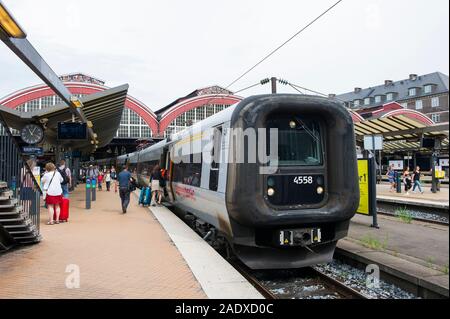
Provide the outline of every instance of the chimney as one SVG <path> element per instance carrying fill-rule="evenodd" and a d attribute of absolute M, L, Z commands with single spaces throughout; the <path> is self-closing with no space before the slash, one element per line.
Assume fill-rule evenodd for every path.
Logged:
<path fill-rule="evenodd" d="M 389 86 L 393 84 L 393 81 L 391 80 L 385 80 L 385 86 Z"/>
<path fill-rule="evenodd" d="M 415 81 L 417 78 L 417 74 L 411 74 L 410 73 L 409 78 L 411 81 Z"/>
<path fill-rule="evenodd" d="M 354 93 L 358 93 L 362 91 L 362 89 L 358 87 L 355 87 L 354 92 Z"/>
<path fill-rule="evenodd" d="M 331 98 L 335 98 L 336 96 L 336 94 L 331 93 L 327 95 L 329 96 L 327 97 Z"/>

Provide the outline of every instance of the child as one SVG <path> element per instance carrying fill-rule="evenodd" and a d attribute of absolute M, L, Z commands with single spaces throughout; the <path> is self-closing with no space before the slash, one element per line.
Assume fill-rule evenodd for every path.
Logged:
<path fill-rule="evenodd" d="M 98 190 L 101 191 L 102 191 L 103 174 L 101 171 L 98 176 Z"/>

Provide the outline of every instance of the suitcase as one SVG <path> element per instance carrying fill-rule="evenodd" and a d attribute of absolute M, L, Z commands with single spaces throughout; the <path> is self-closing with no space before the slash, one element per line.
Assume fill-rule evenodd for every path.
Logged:
<path fill-rule="evenodd" d="M 144 202 L 146 191 L 147 187 L 143 187 L 140 192 L 138 204 L 143 204 Z"/>
<path fill-rule="evenodd" d="M 151 189 L 150 187 L 146 187 L 146 188 L 143 204 L 144 206 L 148 206 L 150 205 L 151 197 Z"/>
<path fill-rule="evenodd" d="M 60 222 L 67 222 L 69 217 L 69 206 L 70 202 L 68 198 L 63 198 L 61 203 L 60 206 L 60 219 L 59 217 Z M 54 214 L 54 220 L 56 220 L 56 211 Z"/>

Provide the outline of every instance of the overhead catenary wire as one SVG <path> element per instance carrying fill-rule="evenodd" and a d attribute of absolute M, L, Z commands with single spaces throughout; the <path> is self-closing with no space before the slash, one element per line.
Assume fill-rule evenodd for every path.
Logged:
<path fill-rule="evenodd" d="M 308 28 L 326 14 L 339 4 L 343 0 L 338 0 L 338 1 L 324 11 L 318 16 L 311 21 L 305 26 L 303 27 L 288 39 L 281 44 L 270 52 L 255 64 L 239 76 L 228 85 L 227 85 L 226 89 L 230 88 L 230 87 L 245 76 L 275 53 L 292 40 Z"/>

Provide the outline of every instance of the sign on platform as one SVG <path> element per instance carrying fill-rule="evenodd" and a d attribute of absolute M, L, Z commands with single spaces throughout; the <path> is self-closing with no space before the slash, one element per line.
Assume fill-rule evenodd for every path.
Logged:
<path fill-rule="evenodd" d="M 44 153 L 43 148 L 41 147 L 28 146 L 24 146 L 22 147 L 22 151 L 24 154 L 31 155 L 43 155 Z"/>
<path fill-rule="evenodd" d="M 357 212 L 361 214 L 368 215 L 370 214 L 369 197 L 369 164 L 367 159 L 358 159 L 358 169 L 359 179 L 360 199 L 359 206 Z"/>
<path fill-rule="evenodd" d="M 389 166 L 393 167 L 394 170 L 403 170 L 404 166 L 404 161 L 402 160 L 389 160 Z"/>

